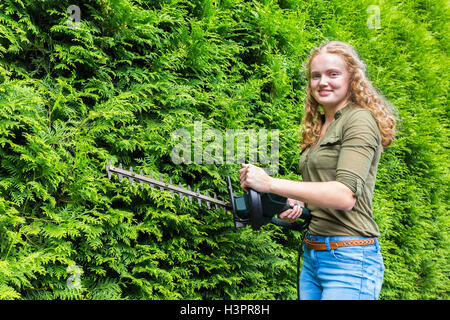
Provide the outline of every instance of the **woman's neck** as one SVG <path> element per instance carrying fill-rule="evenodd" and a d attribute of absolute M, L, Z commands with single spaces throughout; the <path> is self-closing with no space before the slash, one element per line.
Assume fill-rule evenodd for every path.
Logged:
<path fill-rule="evenodd" d="M 334 120 L 334 116 L 337 111 L 345 107 L 349 102 L 348 98 L 337 105 L 335 106 L 323 106 L 324 113 L 325 117 L 325 123 L 329 124 L 330 123 Z"/>

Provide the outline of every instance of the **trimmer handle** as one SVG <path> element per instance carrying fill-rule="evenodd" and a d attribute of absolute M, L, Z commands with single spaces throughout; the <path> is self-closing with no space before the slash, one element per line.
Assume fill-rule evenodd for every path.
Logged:
<path fill-rule="evenodd" d="M 292 230 L 301 231 L 307 226 L 311 219 L 311 214 L 310 210 L 304 207 L 302 207 L 302 212 L 300 218 L 304 220 L 301 222 L 298 221 L 290 223 L 283 220 L 279 218 L 274 218 L 274 217 L 270 219 L 270 223 L 283 227 L 287 228 Z"/>
<path fill-rule="evenodd" d="M 304 220 L 308 220 L 311 219 L 311 213 L 309 209 L 305 207 L 301 207 L 302 210 L 300 218 Z M 286 209 L 282 211 L 284 211 L 288 209 L 292 209 L 294 206 L 290 206 L 289 202 L 287 199 L 286 205 Z"/>
<path fill-rule="evenodd" d="M 291 223 L 275 217 L 277 215 L 291 207 L 287 198 L 273 193 L 260 193 L 250 189 L 242 196 L 238 196 L 233 193 L 231 181 L 230 177 L 228 175 L 228 186 L 231 202 L 231 206 L 233 214 L 233 220 L 236 228 L 240 228 L 250 224 L 253 230 L 258 230 L 264 224 L 270 223 L 291 229 L 292 230 L 303 231 L 307 226 L 311 219 L 311 212 L 306 208 L 302 207 L 302 213 L 298 221 Z"/>
<path fill-rule="evenodd" d="M 277 215 L 288 209 L 292 208 L 287 198 L 273 193 L 259 193 L 249 188 L 251 213 L 250 214 L 250 221 L 253 229 L 259 229 L 264 224 L 271 223 L 294 230 L 302 231 L 309 224 L 311 217 L 311 212 L 306 208 L 302 207 L 302 213 L 300 217 L 302 222 L 298 221 L 291 223 L 285 221 L 279 218 L 273 218 Z"/>

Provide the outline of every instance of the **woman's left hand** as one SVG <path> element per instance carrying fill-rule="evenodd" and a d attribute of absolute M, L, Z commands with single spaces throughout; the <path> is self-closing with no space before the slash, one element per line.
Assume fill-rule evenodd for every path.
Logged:
<path fill-rule="evenodd" d="M 240 176 L 241 186 L 244 191 L 248 192 L 248 187 L 258 192 L 269 192 L 272 181 L 273 178 L 268 175 L 263 169 L 258 167 L 251 164 L 242 164 L 242 169 L 239 170 Z"/>
<path fill-rule="evenodd" d="M 304 205 L 305 206 L 303 202 L 296 200 L 288 198 L 289 204 L 291 208 L 284 211 L 278 215 L 279 218 L 287 222 L 292 223 L 294 222 L 301 216 Z"/>

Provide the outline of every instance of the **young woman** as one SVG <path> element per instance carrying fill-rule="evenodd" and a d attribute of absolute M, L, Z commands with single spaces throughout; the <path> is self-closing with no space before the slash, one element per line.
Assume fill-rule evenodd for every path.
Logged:
<path fill-rule="evenodd" d="M 287 197 L 294 207 L 278 215 L 286 221 L 293 222 L 300 217 L 303 205 L 312 211 L 312 219 L 304 241 L 303 265 L 300 277 L 300 299 L 378 299 L 384 272 L 384 266 L 377 238 L 380 234 L 372 212 L 372 200 L 378 163 L 384 148 L 392 143 L 394 136 L 395 121 L 387 108 L 387 103 L 366 78 L 364 64 L 351 46 L 343 42 L 331 41 L 314 49 L 306 65 L 308 81 L 305 113 L 301 127 L 302 149 L 299 166 L 304 181 L 293 181 L 269 177 L 262 168 L 244 163 L 240 172 L 241 185 L 244 190 L 251 188 L 260 192 L 270 192 Z"/>

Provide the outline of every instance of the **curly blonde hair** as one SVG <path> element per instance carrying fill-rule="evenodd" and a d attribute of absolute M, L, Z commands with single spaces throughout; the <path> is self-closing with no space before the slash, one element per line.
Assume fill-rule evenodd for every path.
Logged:
<path fill-rule="evenodd" d="M 380 130 L 383 147 L 388 147 L 393 142 L 394 138 L 396 121 L 394 117 L 388 109 L 392 107 L 381 94 L 376 91 L 371 83 L 366 76 L 366 67 L 363 61 L 359 57 L 357 53 L 353 47 L 346 43 L 338 41 L 330 41 L 321 45 L 313 50 L 307 62 L 304 66 L 307 74 L 308 84 L 306 89 L 307 95 L 304 114 L 302 121 L 300 132 L 302 150 L 315 143 L 320 135 L 322 127 L 322 115 L 319 109 L 320 106 L 313 96 L 310 85 L 311 75 L 311 61 L 320 53 L 325 52 L 339 55 L 344 59 L 347 70 L 350 75 L 350 89 L 349 98 L 352 103 L 362 108 L 370 110 L 376 120 Z"/>

